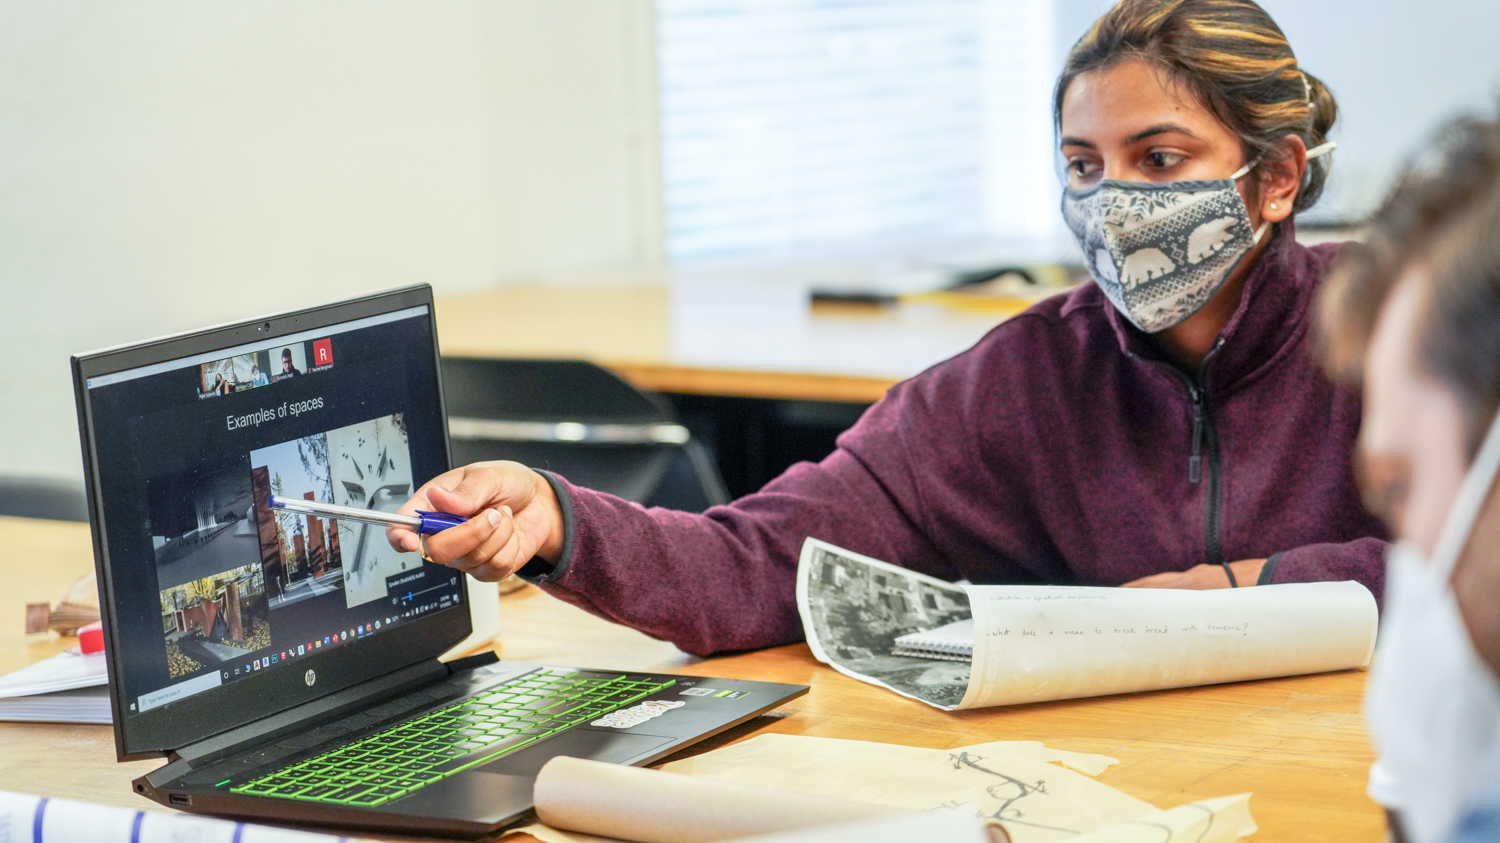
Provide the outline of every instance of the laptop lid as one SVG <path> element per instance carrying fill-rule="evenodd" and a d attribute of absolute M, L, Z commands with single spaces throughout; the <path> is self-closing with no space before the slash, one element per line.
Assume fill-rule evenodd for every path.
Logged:
<path fill-rule="evenodd" d="M 422 483 L 450 467 L 431 290 L 423 285 L 73 357 L 73 366 L 105 631 L 118 755 L 122 760 L 159 755 L 439 655 L 470 633 L 465 580 L 458 572 L 391 549 L 380 527 L 269 510 L 269 494 L 393 511 Z"/>

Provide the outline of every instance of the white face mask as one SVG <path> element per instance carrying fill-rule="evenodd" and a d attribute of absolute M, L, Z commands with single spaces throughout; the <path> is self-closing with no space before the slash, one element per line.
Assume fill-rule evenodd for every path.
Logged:
<path fill-rule="evenodd" d="M 1226 179 L 1151 183 L 1103 180 L 1087 188 L 1064 188 L 1062 214 L 1078 242 L 1091 274 L 1115 308 L 1141 330 L 1152 333 L 1176 326 L 1198 312 L 1219 291 L 1245 255 L 1257 245 L 1269 227 L 1268 221 L 1255 230 L 1235 182 L 1254 167 L 1250 163 Z M 1307 152 L 1308 159 L 1330 152 L 1335 144 L 1327 143 Z"/>
<path fill-rule="evenodd" d="M 1482 800 L 1500 784 L 1500 682 L 1475 651 L 1448 581 L 1500 466 L 1500 419 L 1498 415 L 1448 517 L 1431 561 L 1423 559 L 1420 550 L 1403 541 L 1388 553 L 1385 608 L 1377 652 L 1366 694 L 1366 717 L 1381 757 L 1371 775 L 1371 796 L 1399 812 L 1414 843 L 1439 843 L 1449 838 L 1468 811 L 1484 806 Z"/>

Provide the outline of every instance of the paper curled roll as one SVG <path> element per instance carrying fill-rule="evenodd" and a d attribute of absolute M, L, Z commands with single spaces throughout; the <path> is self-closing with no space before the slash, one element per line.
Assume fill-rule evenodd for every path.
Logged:
<path fill-rule="evenodd" d="M 705 843 L 860 820 L 908 815 L 908 811 L 864 803 L 819 797 L 567 757 L 555 757 L 543 767 L 536 778 L 534 800 L 539 819 L 555 828 L 646 843 Z"/>

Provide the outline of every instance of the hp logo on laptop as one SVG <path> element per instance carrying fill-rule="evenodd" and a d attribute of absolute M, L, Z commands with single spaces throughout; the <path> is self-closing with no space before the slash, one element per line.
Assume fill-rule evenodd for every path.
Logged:
<path fill-rule="evenodd" d="M 305 672 L 304 679 L 306 685 L 310 687 L 314 685 L 317 677 L 313 670 L 310 669 Z"/>

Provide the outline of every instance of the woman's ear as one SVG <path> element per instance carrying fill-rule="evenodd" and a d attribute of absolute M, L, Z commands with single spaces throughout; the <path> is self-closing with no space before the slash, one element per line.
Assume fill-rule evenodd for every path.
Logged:
<path fill-rule="evenodd" d="M 1307 163 L 1305 143 L 1298 135 L 1289 134 L 1278 142 L 1276 150 L 1266 156 L 1258 169 L 1260 173 L 1259 210 L 1260 219 L 1267 222 L 1278 223 L 1290 217 L 1301 186 Z"/>

